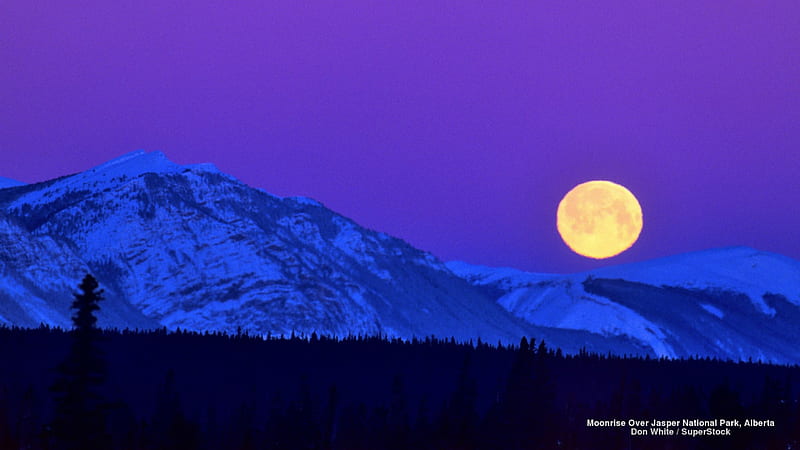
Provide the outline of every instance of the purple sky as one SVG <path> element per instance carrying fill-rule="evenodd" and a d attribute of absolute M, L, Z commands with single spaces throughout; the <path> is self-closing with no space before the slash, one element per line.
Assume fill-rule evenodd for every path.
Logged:
<path fill-rule="evenodd" d="M 162 0 L 49 2 L 12 0 L 0 2 L 0 176 L 35 182 L 86 169 L 134 149 L 161 150 L 178 163 L 211 162 L 249 184 L 280 195 L 308 195 L 367 227 L 393 234 L 444 259 L 541 271 L 567 272 L 718 246 L 745 245 L 800 258 L 800 1 L 501 1 L 300 1 L 170 2 Z M 639 197 L 644 213 L 644 232 L 631 250 L 607 261 L 591 261 L 570 252 L 557 235 L 554 216 L 559 199 L 574 185 L 590 179 L 608 179 L 623 184 Z"/>

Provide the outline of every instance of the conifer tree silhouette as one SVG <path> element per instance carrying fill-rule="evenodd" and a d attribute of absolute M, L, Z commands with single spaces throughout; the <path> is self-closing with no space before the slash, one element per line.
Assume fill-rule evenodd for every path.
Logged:
<path fill-rule="evenodd" d="M 98 282 L 91 274 L 87 274 L 79 286 L 79 291 L 70 307 L 76 311 L 72 317 L 73 327 L 71 333 L 72 341 L 69 354 L 56 368 L 59 375 L 51 390 L 55 395 L 56 404 L 55 417 L 49 430 L 54 448 L 69 450 L 87 450 L 107 448 L 108 444 L 105 427 L 106 405 L 97 388 L 105 381 L 105 363 L 98 345 L 100 333 L 96 326 L 97 319 L 94 314 L 99 308 L 98 304 L 103 298 Z"/>

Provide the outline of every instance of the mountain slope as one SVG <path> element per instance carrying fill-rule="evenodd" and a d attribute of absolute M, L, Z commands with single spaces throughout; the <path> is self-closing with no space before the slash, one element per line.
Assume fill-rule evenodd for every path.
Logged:
<path fill-rule="evenodd" d="M 734 247 L 685 254 L 644 262 L 604 268 L 582 273 L 565 275 L 527 273 L 510 269 L 494 269 L 457 262 L 448 263 L 449 268 L 495 298 L 501 306 L 530 323 L 591 332 L 608 336 L 627 336 L 651 348 L 656 355 L 669 357 L 699 355 L 738 359 L 754 358 L 778 362 L 800 362 L 800 262 L 778 255 L 743 247 Z"/>
<path fill-rule="evenodd" d="M 4 189 L 4 188 L 20 186 L 26 184 L 9 178 L 1 177 L 0 178 L 0 189 Z"/>
<path fill-rule="evenodd" d="M 6 218 L 0 218 L 0 323 L 28 327 L 37 326 L 42 323 L 65 327 L 71 324 L 70 305 L 73 299 L 71 294 L 84 275 L 91 270 L 72 250 L 66 242 L 49 236 L 36 236 Z M 106 326 L 117 327 L 154 328 L 158 323 L 145 317 L 135 308 L 126 301 L 110 293 L 111 298 L 103 303 L 99 318 Z"/>

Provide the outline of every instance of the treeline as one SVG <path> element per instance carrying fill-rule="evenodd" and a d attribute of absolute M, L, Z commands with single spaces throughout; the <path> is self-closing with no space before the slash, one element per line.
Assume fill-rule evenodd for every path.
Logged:
<path fill-rule="evenodd" d="M 377 337 L 290 336 L 286 338 L 187 332 L 98 330 L 95 339 L 102 363 L 95 370 L 103 376 L 96 390 L 102 415 L 91 432 L 97 448 L 132 449 L 510 449 L 735 448 L 774 449 L 797 448 L 800 442 L 799 367 L 704 359 L 673 360 L 588 354 L 566 355 L 533 338 L 524 338 L 517 347 L 431 338 L 407 341 Z M 64 363 L 75 351 L 75 333 L 44 326 L 37 329 L 0 328 L 0 449 L 67 448 L 55 431 L 64 402 L 56 387 L 65 375 Z M 770 419 L 776 426 L 733 430 L 732 438 L 631 437 L 627 427 L 586 427 L 587 419 L 685 419 Z"/>

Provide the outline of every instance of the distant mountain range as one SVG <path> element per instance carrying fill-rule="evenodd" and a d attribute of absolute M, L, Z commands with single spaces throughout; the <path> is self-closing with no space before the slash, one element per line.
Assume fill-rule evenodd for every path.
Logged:
<path fill-rule="evenodd" d="M 644 344 L 660 356 L 676 357 L 689 355 L 716 356 L 737 360 L 756 359 L 785 362 L 800 362 L 800 262 L 783 256 L 743 247 L 732 247 L 690 253 L 637 263 L 608 267 L 582 273 L 563 275 L 527 273 L 511 269 L 489 268 L 454 262 L 446 264 L 455 273 L 481 288 L 507 310 L 530 323 L 566 329 L 583 330 L 606 336 L 626 336 Z"/>
<path fill-rule="evenodd" d="M 248 186 L 210 165 L 177 165 L 158 152 L 137 151 L 82 173 L 30 185 L 0 178 L 0 323 L 24 326 L 52 325 L 69 326 L 71 295 L 84 273 L 93 272 L 107 293 L 100 314 L 101 326 L 235 331 L 239 327 L 252 333 L 382 334 L 406 338 L 431 335 L 516 344 L 522 336 L 533 336 L 572 353 L 583 347 L 592 351 L 674 357 L 693 355 L 800 363 L 800 262 L 747 248 L 719 249 L 571 275 L 536 274 L 442 262 L 396 238 L 364 228 L 315 201 L 300 197 L 281 198 Z"/>

